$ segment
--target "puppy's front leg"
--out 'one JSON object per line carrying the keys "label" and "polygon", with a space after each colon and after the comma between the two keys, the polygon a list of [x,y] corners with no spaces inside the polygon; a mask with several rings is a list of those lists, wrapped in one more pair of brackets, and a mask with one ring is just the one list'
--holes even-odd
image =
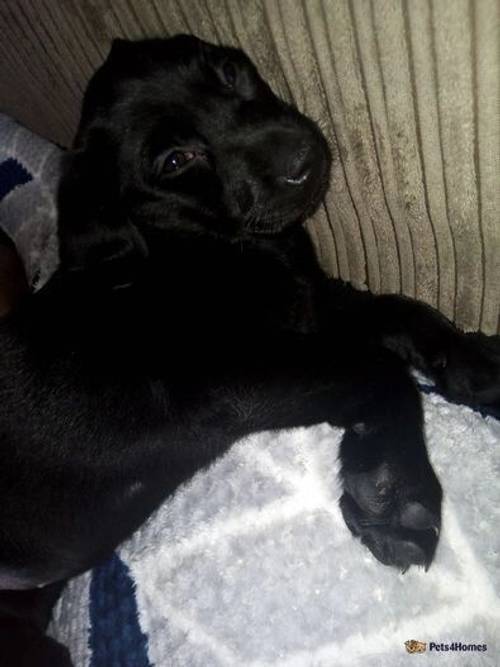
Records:
{"label": "puppy's front leg", "polygon": [[327,316],[328,325],[334,329],[336,320],[352,331],[355,336],[381,344],[395,353],[402,359],[431,377],[436,381],[438,389],[450,400],[474,406],[489,406],[500,411],[500,337],[474,333],[467,334],[461,331],[435,309],[423,303],[397,295],[375,295],[357,290],[339,281],[329,281]]}
{"label": "puppy's front leg", "polygon": [[398,296],[379,296],[373,300],[373,309],[375,321],[380,333],[383,344],[429,375],[436,381],[438,389],[451,400],[476,407],[485,406],[495,409],[500,409],[500,336],[487,336],[481,333],[464,333],[454,326],[442,315],[427,305]]}
{"label": "puppy's front leg", "polygon": [[429,461],[424,440],[422,412],[419,393],[403,362],[390,352],[381,348],[368,346],[361,351],[356,345],[334,349],[329,338],[310,336],[294,346],[283,340],[280,346],[268,348],[267,353],[231,381],[227,378],[215,392],[218,417],[225,416],[238,436],[257,431],[327,422],[347,428],[340,450],[342,466],[341,473],[344,489],[341,505],[344,518],[351,532],[365,544],[380,562],[405,570],[413,564],[428,566],[432,561],[438,540],[441,521],[441,487]]}

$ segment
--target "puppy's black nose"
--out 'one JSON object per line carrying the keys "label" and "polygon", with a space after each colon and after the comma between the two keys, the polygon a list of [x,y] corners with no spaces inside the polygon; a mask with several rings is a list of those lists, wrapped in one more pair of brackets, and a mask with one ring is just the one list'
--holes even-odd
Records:
{"label": "puppy's black nose", "polygon": [[304,184],[311,174],[313,161],[313,153],[312,148],[308,145],[302,145],[289,161],[287,170],[282,180],[289,185],[294,186],[299,186]]}

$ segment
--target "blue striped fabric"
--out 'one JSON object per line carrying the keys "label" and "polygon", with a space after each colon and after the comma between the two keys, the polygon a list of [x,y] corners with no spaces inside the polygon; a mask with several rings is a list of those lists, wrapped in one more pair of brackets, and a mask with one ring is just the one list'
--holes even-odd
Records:
{"label": "blue striped fabric", "polygon": [[20,162],[13,158],[8,158],[8,159],[0,163],[0,201],[16,187],[24,184],[32,180],[32,176]]}
{"label": "blue striped fabric", "polygon": [[90,588],[90,629],[89,642],[92,653],[90,667],[151,667],[147,654],[147,637],[140,629],[133,581],[128,568],[118,555],[114,554],[109,560],[93,570]]}

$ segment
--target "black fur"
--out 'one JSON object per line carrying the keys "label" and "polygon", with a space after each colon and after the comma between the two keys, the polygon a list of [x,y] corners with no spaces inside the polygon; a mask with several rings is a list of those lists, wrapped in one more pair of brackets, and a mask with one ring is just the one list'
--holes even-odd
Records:
{"label": "black fur", "polygon": [[0,327],[0,581],[3,588],[28,589],[0,593],[0,650],[3,666],[70,665],[66,652],[41,636],[62,581],[91,567],[115,548],[182,482],[223,453],[238,438],[252,432],[328,421],[347,428],[341,449],[344,494],[340,502],[346,523],[381,562],[401,568],[432,563],[440,528],[441,488],[425,453],[420,398],[408,371],[411,364],[431,375],[448,398],[474,405],[500,405],[500,346],[497,338],[462,334],[432,308],[397,296],[372,296],[323,275],[301,223],[318,207],[327,187],[330,158],[325,140],[313,122],[275,97],[242,51],[216,47],[184,35],[170,39],[131,43],[118,41],[88,87],[75,148],[69,155],[60,190],[59,215],[61,266],[46,288],[29,298]]}

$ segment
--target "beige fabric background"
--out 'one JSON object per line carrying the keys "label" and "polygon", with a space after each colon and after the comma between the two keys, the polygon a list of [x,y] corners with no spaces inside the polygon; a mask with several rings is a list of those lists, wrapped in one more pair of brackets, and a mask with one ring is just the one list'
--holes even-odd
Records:
{"label": "beige fabric background", "polygon": [[326,271],[378,292],[402,292],[435,305],[467,329],[499,330],[500,272],[500,0],[159,0],[0,0],[0,108],[41,134],[68,146],[76,126],[80,101],[88,78],[105,57],[113,36],[136,38],[190,32],[207,39],[238,45],[248,52],[277,91],[319,122],[335,151],[331,188],[324,205],[309,226]]}

